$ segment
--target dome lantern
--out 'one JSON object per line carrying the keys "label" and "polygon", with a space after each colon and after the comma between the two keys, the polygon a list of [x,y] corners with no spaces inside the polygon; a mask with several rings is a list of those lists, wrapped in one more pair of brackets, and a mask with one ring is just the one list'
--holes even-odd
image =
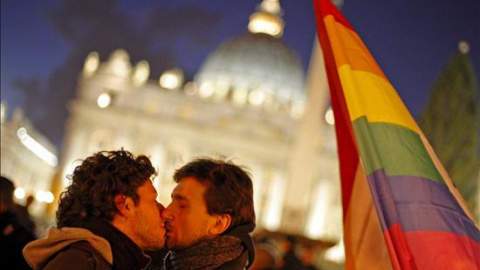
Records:
{"label": "dome lantern", "polygon": [[278,38],[282,36],[283,34],[284,23],[281,17],[283,13],[278,0],[263,0],[261,4],[257,7],[257,11],[250,16],[250,20],[248,26],[248,30],[252,33],[263,33]]}

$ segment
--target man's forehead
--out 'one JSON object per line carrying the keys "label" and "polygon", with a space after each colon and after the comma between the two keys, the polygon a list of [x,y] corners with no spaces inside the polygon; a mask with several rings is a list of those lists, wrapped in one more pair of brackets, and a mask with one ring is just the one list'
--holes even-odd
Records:
{"label": "man's forehead", "polygon": [[173,190],[172,192],[172,196],[177,197],[180,199],[187,199],[202,198],[205,190],[205,186],[193,177],[188,177],[181,179]]}

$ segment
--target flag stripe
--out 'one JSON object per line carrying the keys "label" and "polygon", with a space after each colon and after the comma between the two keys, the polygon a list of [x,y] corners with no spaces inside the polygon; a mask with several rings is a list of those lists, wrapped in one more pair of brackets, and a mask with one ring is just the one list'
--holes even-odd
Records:
{"label": "flag stripe", "polygon": [[360,71],[352,71],[348,65],[344,65],[339,70],[339,75],[342,83],[350,117],[353,121],[363,116],[367,117],[369,122],[383,122],[396,124],[402,126],[419,133],[418,127],[414,120],[410,115],[407,109],[395,90],[388,81],[371,73]]}
{"label": "flag stripe", "polygon": [[[373,193],[375,203],[383,206],[382,214],[384,218],[381,222],[383,231],[400,222],[404,231],[441,231],[455,233],[459,235],[467,236],[480,243],[480,233],[476,228],[474,223],[468,219],[462,209],[451,194],[446,186],[430,180],[416,177],[400,176],[387,176],[383,170],[378,170],[368,176],[368,180]],[[416,189],[411,189],[413,185]]]}
{"label": "flag stripe", "polygon": [[464,211],[471,221],[472,220],[477,228],[479,228],[478,223],[477,224],[473,215],[469,210],[466,204],[458,190],[453,184],[447,172],[440,162],[433,149],[423,133],[424,132],[420,132],[420,137],[429,154],[437,169],[442,176],[448,188],[457,201]]}
{"label": "flag stripe", "polygon": [[[335,126],[337,137],[337,146],[338,156],[340,160],[340,169],[342,197],[343,215],[344,221],[349,209],[351,195],[359,162],[359,156],[354,137],[353,130],[341,84],[336,67],[335,60],[330,42],[323,21],[323,17],[316,16],[318,31],[318,36],[324,58],[328,80],[332,109],[334,110]],[[335,13],[339,11],[332,11],[327,8],[320,9],[320,5],[331,4],[318,1],[314,1],[314,8],[319,12],[322,10]]]}
{"label": "flag stripe", "polygon": [[415,255],[415,262],[419,269],[451,270],[456,269],[462,270],[465,269],[480,269],[480,244],[466,237],[446,232],[406,232],[405,235],[410,248]]}
{"label": "flag stripe", "polygon": [[[327,0],[313,0],[316,16],[319,40],[325,57],[325,66],[329,82],[331,98],[336,124],[337,143],[339,152],[344,218],[346,261],[346,270],[379,269],[378,265],[397,270],[430,269],[478,269],[480,258],[479,231],[463,201],[431,147],[398,95],[357,34],[338,10]],[[390,256],[390,267],[386,256],[381,255],[387,249]],[[378,241],[380,233],[384,236],[385,242]],[[372,214],[375,210],[377,218]]]}
{"label": "flag stripe", "polygon": [[335,57],[337,69],[347,64],[354,70],[365,71],[375,74],[387,80],[386,76],[378,66],[376,62],[357,34],[352,30],[337,22],[333,16],[328,16],[324,19],[327,30],[330,35],[330,39]]}
{"label": "flag stripe", "polygon": [[[403,229],[399,223],[396,223],[387,230],[384,231],[384,237],[387,244],[387,248],[389,252],[392,265],[395,270],[417,270],[414,258],[408,246],[407,240],[404,235]],[[378,212],[378,205],[377,210]]]}
{"label": "flag stripe", "polygon": [[423,177],[444,184],[443,179],[435,167],[418,134],[410,130],[403,127],[391,124],[381,123],[368,123],[365,116],[354,121],[353,124],[363,164],[367,175],[381,168],[385,169],[387,175],[402,175]]}
{"label": "flag stripe", "polygon": [[[463,213],[463,210],[455,199],[451,194],[446,186],[425,178],[408,176],[387,176],[388,183],[392,188],[394,198],[397,203],[402,204],[410,202],[414,202],[420,204],[430,203],[437,206],[461,213]],[[376,177],[375,175],[378,171],[370,175],[369,177]],[[416,189],[411,189],[413,185]]]}
{"label": "flag stripe", "polygon": [[[318,12],[322,14],[322,16],[317,16],[317,19],[323,19],[328,16],[331,15],[335,18],[337,22],[341,23],[343,26],[348,28],[354,31],[352,26],[350,24],[341,14],[337,9],[333,9],[328,6],[332,4],[330,3],[326,3],[323,1],[314,1],[314,6],[317,11]],[[317,26],[319,25],[317,22]]]}
{"label": "flag stripe", "polygon": [[368,183],[364,172],[361,166],[358,166],[349,207],[344,223],[344,238],[346,253],[346,269],[363,269],[368,265],[368,270],[387,270],[392,269],[382,231],[369,189]]}

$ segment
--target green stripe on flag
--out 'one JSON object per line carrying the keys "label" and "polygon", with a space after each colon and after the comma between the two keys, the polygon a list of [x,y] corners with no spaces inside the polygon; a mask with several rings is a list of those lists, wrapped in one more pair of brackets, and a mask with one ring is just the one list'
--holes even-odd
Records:
{"label": "green stripe on flag", "polygon": [[361,117],[352,122],[363,165],[367,175],[378,169],[384,168],[388,176],[402,175],[407,176],[417,176],[433,180],[442,184],[445,184],[441,176],[434,165],[418,134],[404,127],[394,124],[378,122],[369,123],[365,117]]}

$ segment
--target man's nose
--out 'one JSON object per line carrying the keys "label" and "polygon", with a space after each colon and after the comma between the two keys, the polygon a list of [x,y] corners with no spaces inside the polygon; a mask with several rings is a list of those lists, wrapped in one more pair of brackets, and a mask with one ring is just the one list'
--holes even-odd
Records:
{"label": "man's nose", "polygon": [[165,220],[172,220],[173,218],[173,217],[170,211],[169,207],[170,205],[165,208],[164,209],[161,213],[161,217]]}
{"label": "man's nose", "polygon": [[159,210],[161,216],[162,214],[165,210],[165,208],[162,204],[157,202],[157,207]]}

